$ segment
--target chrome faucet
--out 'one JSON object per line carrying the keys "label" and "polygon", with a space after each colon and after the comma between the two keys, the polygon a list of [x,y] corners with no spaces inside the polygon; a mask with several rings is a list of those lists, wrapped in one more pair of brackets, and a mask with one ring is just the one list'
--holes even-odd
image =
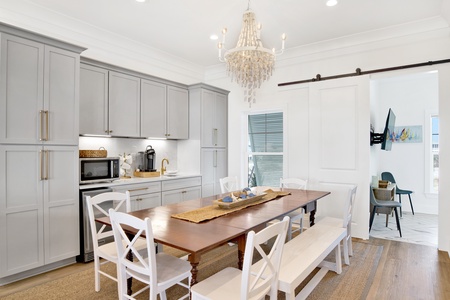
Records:
{"label": "chrome faucet", "polygon": [[160,171],[161,175],[160,173],[161,176],[164,175],[165,170],[166,172],[166,167],[164,167],[164,161],[168,162],[166,163],[169,164],[169,160],[167,158],[163,158],[161,163],[161,167]]}

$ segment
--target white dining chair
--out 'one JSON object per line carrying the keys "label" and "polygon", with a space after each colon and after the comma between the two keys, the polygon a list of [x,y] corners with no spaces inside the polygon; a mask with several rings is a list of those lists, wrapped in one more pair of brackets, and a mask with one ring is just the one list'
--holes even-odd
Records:
{"label": "white dining chair", "polygon": [[[303,227],[304,209],[300,208],[288,214],[290,219],[287,236],[288,241],[292,239],[292,233],[299,231],[300,233],[303,232]],[[308,188],[307,187],[307,180],[296,178],[280,178],[280,188],[304,189]]]}
{"label": "white dining chair", "polygon": [[[213,300],[246,299],[264,299],[265,295],[270,295],[270,299],[277,300],[278,281],[278,277],[282,253],[286,236],[289,219],[286,215],[281,222],[273,223],[257,233],[250,231],[247,236],[247,240],[245,248],[243,267],[242,271],[236,268],[228,267],[224,269],[191,287],[192,300],[202,300],[209,299]],[[260,264],[260,268],[256,268],[252,263],[253,257],[255,249],[265,263]],[[275,240],[268,254],[260,246],[268,242],[272,237]]]}
{"label": "white dining chair", "polygon": [[350,256],[353,256],[352,242],[351,233],[353,208],[356,197],[357,185],[352,185],[348,191],[346,200],[344,206],[343,217],[341,218],[326,217],[318,221],[316,225],[324,224],[325,225],[337,227],[343,227],[347,229],[346,237],[343,241],[343,247],[344,251],[343,252],[344,260],[345,264],[350,265]]}
{"label": "white dining chair", "polygon": [[238,181],[236,176],[232,177],[228,177],[220,178],[219,180],[221,189],[221,193],[225,193],[234,191],[238,190]]}
{"label": "white dining chair", "polygon": [[[101,266],[109,262],[117,264],[117,253],[116,246],[114,241],[104,244],[99,244],[99,239],[104,239],[110,237],[113,241],[113,231],[109,226],[101,225],[94,220],[101,217],[109,216],[109,212],[104,207],[106,202],[110,202],[107,207],[113,207],[117,211],[130,211],[130,195],[128,191],[124,193],[114,192],[108,192],[96,195],[95,197],[86,196],[87,205],[90,225],[93,242],[94,254],[94,265],[95,291],[100,292],[100,274],[117,282],[117,278],[101,270]],[[145,247],[145,240],[139,239],[137,246],[140,250]],[[101,263],[100,259],[105,259]]]}
{"label": "white dining chair", "polygon": [[[187,294],[179,299],[184,299],[189,297],[191,278],[191,264],[187,261],[163,252],[156,253],[154,245],[154,239],[151,221],[148,217],[143,220],[126,213],[118,212],[110,209],[110,218],[114,234],[118,256],[118,285],[119,299],[133,299],[144,291],[149,289],[149,300],[157,300],[158,293],[161,300],[166,300],[166,290],[171,287],[177,284],[187,289]],[[127,278],[131,277],[145,284],[145,286],[131,295],[127,295]],[[136,245],[140,236],[145,236],[147,253],[146,257],[141,254]],[[135,233],[131,235],[123,229],[126,225],[128,231],[132,228]],[[187,284],[181,282],[187,278]],[[131,254],[132,262],[129,258]]]}

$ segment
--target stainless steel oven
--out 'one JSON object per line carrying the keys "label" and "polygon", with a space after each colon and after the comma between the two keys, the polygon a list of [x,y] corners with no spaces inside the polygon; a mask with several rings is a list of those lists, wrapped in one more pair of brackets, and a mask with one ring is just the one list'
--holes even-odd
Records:
{"label": "stainless steel oven", "polygon": [[[90,224],[87,204],[86,199],[88,195],[92,197],[99,194],[107,192],[112,192],[112,189],[108,188],[98,188],[96,189],[84,190],[80,190],[80,250],[80,254],[77,258],[77,261],[82,262],[88,262],[94,260],[94,250]],[[106,211],[113,207],[113,201],[107,201],[101,204],[102,208]],[[105,244],[113,241],[114,239],[113,236],[99,240],[99,245]],[[98,223],[97,232],[102,225]],[[100,217],[104,215],[98,215],[95,217]],[[94,209],[94,215],[96,212]]]}

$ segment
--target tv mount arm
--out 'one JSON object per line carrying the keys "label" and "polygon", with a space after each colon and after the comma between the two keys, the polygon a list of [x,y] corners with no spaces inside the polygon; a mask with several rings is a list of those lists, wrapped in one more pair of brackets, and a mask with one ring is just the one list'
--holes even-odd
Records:
{"label": "tv mount arm", "polygon": [[379,144],[383,143],[385,137],[383,133],[375,133],[372,125],[371,124],[370,133],[370,144],[371,146],[375,144]]}

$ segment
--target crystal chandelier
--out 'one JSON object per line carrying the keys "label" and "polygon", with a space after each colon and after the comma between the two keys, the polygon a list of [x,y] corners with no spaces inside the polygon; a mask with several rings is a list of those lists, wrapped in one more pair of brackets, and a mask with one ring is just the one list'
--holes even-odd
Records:
{"label": "crystal chandelier", "polygon": [[[226,63],[228,76],[231,76],[232,81],[235,80],[240,86],[244,88],[244,101],[248,101],[250,108],[252,101],[254,104],[256,99],[255,95],[256,89],[260,87],[263,82],[269,79],[273,71],[276,55],[283,53],[286,37],[283,32],[282,38],[282,46],[278,53],[275,49],[269,50],[263,46],[260,38],[261,24],[256,24],[255,15],[250,9],[250,0],[248,7],[243,16],[243,23],[239,38],[236,47],[229,50],[225,49],[225,37],[227,32],[227,28],[222,29],[222,41],[218,43],[219,55],[219,60]],[[223,49],[225,53],[222,55]]]}

